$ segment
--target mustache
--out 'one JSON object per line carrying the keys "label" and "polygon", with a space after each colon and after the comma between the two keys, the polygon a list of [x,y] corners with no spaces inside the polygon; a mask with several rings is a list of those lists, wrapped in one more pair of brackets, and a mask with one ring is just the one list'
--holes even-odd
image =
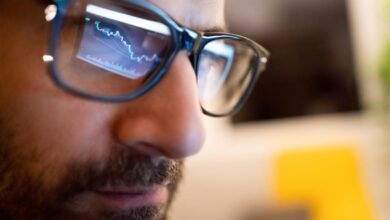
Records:
{"label": "mustache", "polygon": [[65,199],[70,196],[90,190],[100,188],[106,186],[135,186],[146,187],[158,184],[158,185],[168,183],[173,189],[179,183],[182,177],[183,160],[172,160],[165,158],[153,158],[149,156],[142,155],[138,155],[130,153],[118,152],[111,155],[107,161],[98,161],[81,164],[75,163],[68,167],[67,173],[61,182],[61,186],[58,186],[59,192],[63,192],[61,197],[61,199]]}

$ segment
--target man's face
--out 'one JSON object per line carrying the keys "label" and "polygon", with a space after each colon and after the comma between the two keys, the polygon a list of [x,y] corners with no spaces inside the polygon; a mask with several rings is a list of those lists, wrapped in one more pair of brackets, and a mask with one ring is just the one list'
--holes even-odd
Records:
{"label": "man's face", "polygon": [[[26,1],[0,1],[0,23],[1,27],[0,58],[1,63],[0,88],[0,219],[165,219],[166,212],[181,176],[183,159],[199,151],[204,141],[204,133],[202,125],[202,114],[198,101],[194,71],[185,52],[178,54],[166,75],[155,87],[146,94],[135,100],[117,104],[106,104],[83,99],[69,94],[56,87],[49,78],[42,56],[47,48],[47,38],[50,26],[44,19],[44,10],[46,6],[39,1],[30,0]],[[223,27],[223,0],[150,0],[182,24],[199,30]]]}

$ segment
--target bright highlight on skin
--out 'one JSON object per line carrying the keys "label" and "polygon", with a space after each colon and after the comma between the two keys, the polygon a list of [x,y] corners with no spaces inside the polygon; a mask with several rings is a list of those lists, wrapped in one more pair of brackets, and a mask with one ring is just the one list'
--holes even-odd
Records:
{"label": "bright highlight on skin", "polygon": [[45,15],[46,15],[45,17],[46,21],[50,22],[51,21],[56,17],[57,13],[57,6],[55,5],[49,5],[45,10]]}
{"label": "bright highlight on skin", "polygon": [[47,63],[48,62],[52,62],[54,60],[53,56],[49,55],[45,55],[41,58],[43,58],[43,61]]}

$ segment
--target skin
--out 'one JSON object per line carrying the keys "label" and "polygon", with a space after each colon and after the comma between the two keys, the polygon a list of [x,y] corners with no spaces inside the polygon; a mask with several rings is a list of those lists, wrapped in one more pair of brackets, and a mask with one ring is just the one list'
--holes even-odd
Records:
{"label": "skin", "polygon": [[[45,4],[31,1],[1,1],[0,6],[0,52],[1,67],[0,82],[0,210],[7,219],[146,219],[163,219],[181,175],[181,161],[187,157],[197,153],[201,148],[205,137],[202,120],[203,115],[199,106],[194,71],[185,52],[179,53],[165,77],[150,92],[135,100],[118,104],[108,104],[91,101],[69,94],[54,85],[47,73],[46,67],[42,60],[47,44],[47,35],[50,27],[44,19]],[[137,184],[146,185],[157,182],[157,175],[147,180],[143,174],[156,167],[165,168],[165,180],[170,181],[168,187],[168,196],[162,196],[161,204],[157,204],[155,214],[150,216],[139,206],[140,217],[120,215],[125,211],[103,206],[92,192],[87,192],[92,185],[82,185],[81,180],[101,183],[100,187],[108,183],[114,186],[118,182],[123,185]],[[222,0],[153,0],[152,2],[166,11],[178,22],[198,30],[220,29],[224,27]],[[73,198],[56,196],[67,188]],[[76,195],[75,186],[83,186],[88,189]],[[137,168],[139,162],[145,169]]]}

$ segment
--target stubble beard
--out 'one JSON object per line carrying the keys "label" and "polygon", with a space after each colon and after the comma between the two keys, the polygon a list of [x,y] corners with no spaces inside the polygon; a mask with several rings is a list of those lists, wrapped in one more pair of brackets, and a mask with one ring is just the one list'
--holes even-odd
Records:
{"label": "stubble beard", "polygon": [[[40,155],[36,155],[36,147],[29,144],[28,148],[13,141],[17,136],[3,122],[0,127],[0,219],[15,220],[27,219],[40,220],[62,219],[83,220],[166,220],[168,210],[176,192],[180,181],[182,177],[183,161],[163,159],[157,165],[150,157],[126,150],[119,150],[113,146],[112,151],[105,161],[70,161],[68,166],[63,169],[65,174],[60,179],[59,184],[53,187],[46,187],[42,178],[51,171],[54,176],[58,174],[49,167],[39,172],[31,172],[28,158],[19,158],[12,149],[23,149],[31,151],[31,160],[39,160]],[[168,192],[168,203],[156,206],[133,208],[119,213],[99,210],[77,210],[74,206],[74,199],[83,192],[106,185],[124,184],[128,186],[150,186],[156,184],[162,184],[169,181]]]}

